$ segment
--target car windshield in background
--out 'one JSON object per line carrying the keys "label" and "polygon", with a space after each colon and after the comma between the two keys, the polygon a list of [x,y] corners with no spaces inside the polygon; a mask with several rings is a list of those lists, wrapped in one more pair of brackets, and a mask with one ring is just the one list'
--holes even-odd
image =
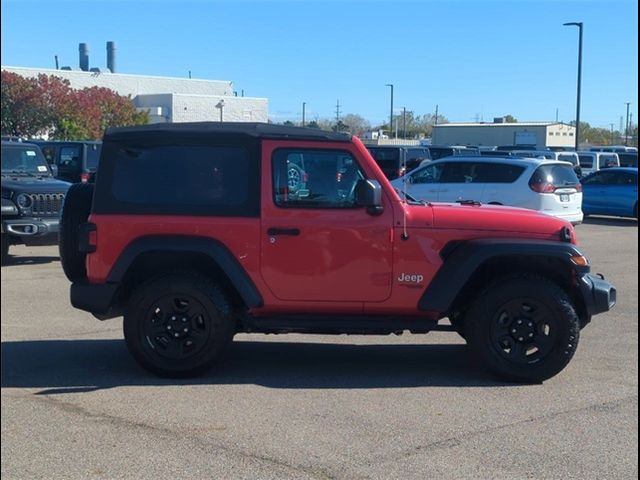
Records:
{"label": "car windshield in background", "polygon": [[592,168],[593,166],[593,156],[589,155],[579,155],[579,161],[581,166],[587,168]]}
{"label": "car windshield in background", "polygon": [[97,169],[101,151],[102,145],[100,144],[87,144],[87,149],[86,168],[92,170]]}
{"label": "car windshield in background", "polygon": [[530,182],[533,184],[550,184],[557,188],[564,187],[569,187],[578,185],[580,182],[574,170],[569,165],[551,164],[539,166],[535,172]]}
{"label": "car windshield in background", "polygon": [[618,154],[620,166],[631,167],[638,167],[638,153],[630,152],[619,152]]}
{"label": "car windshield in background", "polygon": [[431,147],[429,148],[432,159],[435,160],[445,157],[449,156],[453,156],[454,152],[455,151],[451,148],[445,148]]}
{"label": "car windshield in background", "polygon": [[49,175],[47,164],[42,154],[39,149],[26,147],[22,148],[8,147],[2,147],[1,169],[3,174],[32,175]]}

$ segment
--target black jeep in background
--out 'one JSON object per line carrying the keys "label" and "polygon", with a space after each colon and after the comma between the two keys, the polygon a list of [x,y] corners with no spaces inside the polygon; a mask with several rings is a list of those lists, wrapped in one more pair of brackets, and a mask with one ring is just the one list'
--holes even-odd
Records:
{"label": "black jeep in background", "polygon": [[30,142],[39,146],[48,164],[57,166],[58,170],[57,178],[73,183],[84,182],[94,183],[98,165],[102,144],[100,141],[48,141],[34,140]]}
{"label": "black jeep in background", "polygon": [[10,244],[38,245],[58,244],[59,219],[64,199],[70,183],[54,179],[57,167],[48,165],[39,147],[29,143],[2,141],[1,166],[2,186],[1,226],[2,264],[7,261]]}

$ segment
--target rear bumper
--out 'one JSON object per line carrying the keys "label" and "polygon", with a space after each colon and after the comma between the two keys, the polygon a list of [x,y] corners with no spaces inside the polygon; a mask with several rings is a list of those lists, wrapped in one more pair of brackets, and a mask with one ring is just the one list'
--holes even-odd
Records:
{"label": "rear bumper", "polygon": [[101,320],[116,317],[122,314],[121,310],[115,305],[116,301],[116,296],[119,284],[114,283],[92,284],[86,282],[75,282],[71,284],[70,295],[71,304],[76,308],[89,312]]}
{"label": "rear bumper", "polygon": [[615,305],[617,297],[617,292],[615,287],[604,279],[604,277],[590,274],[585,274],[579,278],[579,285],[587,313],[590,316],[608,311]]}

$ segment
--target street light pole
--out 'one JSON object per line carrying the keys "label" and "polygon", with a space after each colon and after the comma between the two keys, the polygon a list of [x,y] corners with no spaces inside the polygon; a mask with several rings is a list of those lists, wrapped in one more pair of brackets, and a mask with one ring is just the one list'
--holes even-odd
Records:
{"label": "street light pole", "polygon": [[577,26],[579,29],[579,37],[578,60],[578,69],[577,92],[576,120],[575,150],[579,150],[580,121],[580,109],[581,87],[582,54],[583,34],[583,22],[570,22],[562,24],[565,26]]}
{"label": "street light pole", "polygon": [[302,127],[305,127],[305,118],[306,102],[303,102],[302,105]]}
{"label": "street light pole", "polygon": [[390,136],[392,135],[393,131],[393,103],[394,89],[394,85],[392,84],[386,84],[386,86],[390,87],[390,121],[389,125],[390,131]]}
{"label": "street light pole", "polygon": [[629,128],[629,110],[630,102],[626,102],[626,108],[627,106],[626,113],[626,117],[625,136],[625,146],[629,145],[628,144]]}

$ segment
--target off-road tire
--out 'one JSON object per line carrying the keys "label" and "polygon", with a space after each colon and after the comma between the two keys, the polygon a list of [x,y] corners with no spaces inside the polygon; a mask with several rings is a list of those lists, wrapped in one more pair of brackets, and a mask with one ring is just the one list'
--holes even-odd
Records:
{"label": "off-road tire", "polygon": [[68,279],[73,282],[84,280],[87,276],[85,263],[86,253],[80,252],[79,247],[79,226],[87,221],[91,210],[91,206],[93,195],[94,185],[89,183],[76,183],[70,187],[65,197],[63,210],[60,222],[59,239],[59,254],[63,270]]}
{"label": "off-road tire", "polygon": [[[565,291],[547,278],[529,274],[504,277],[494,282],[476,297],[467,313],[465,321],[466,338],[474,358],[499,378],[509,381],[527,383],[539,383],[554,376],[564,369],[575,353],[579,339],[579,320],[571,301]],[[511,315],[504,313],[510,310],[518,310],[519,314]],[[528,324],[533,324],[530,330],[526,330]],[[528,337],[532,332],[534,337],[529,341]],[[539,348],[537,352],[528,353],[535,348]],[[512,307],[521,303],[520,309]],[[513,346],[507,349],[511,341]]]}
{"label": "off-road tire", "polygon": [[[220,358],[233,339],[236,328],[231,306],[223,291],[209,278],[193,272],[169,273],[156,277],[140,285],[134,292],[124,315],[123,327],[126,344],[131,354],[142,367],[155,374],[168,377],[188,377],[200,374],[211,368]],[[197,311],[199,316],[189,315],[188,311]],[[182,336],[177,339],[172,338],[178,331]],[[190,330],[188,334],[182,332],[183,327]],[[189,341],[194,342],[192,346],[187,345]]]}

